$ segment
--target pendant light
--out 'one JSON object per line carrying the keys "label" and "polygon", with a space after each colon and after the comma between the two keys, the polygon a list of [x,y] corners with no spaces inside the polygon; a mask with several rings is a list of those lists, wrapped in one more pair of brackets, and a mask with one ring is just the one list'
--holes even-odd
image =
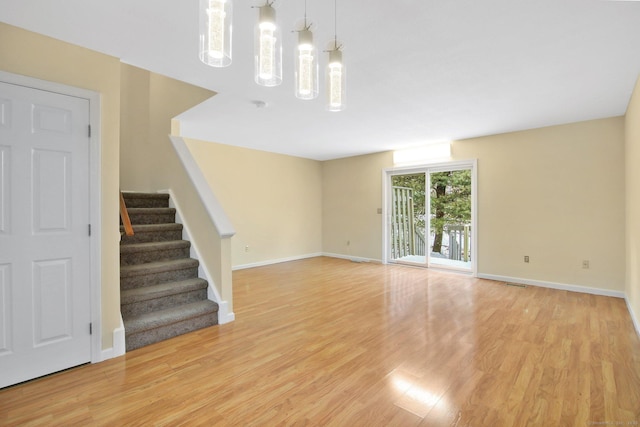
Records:
{"label": "pendant light", "polygon": [[199,22],[200,38],[200,43],[199,56],[201,61],[208,65],[215,67],[225,67],[230,65],[232,61],[232,0],[200,0],[200,18]]}
{"label": "pendant light", "polygon": [[318,70],[317,51],[313,42],[313,35],[310,30],[311,24],[307,25],[306,0],[305,1],[304,28],[298,32],[298,43],[295,49],[294,55],[295,59],[295,97],[305,100],[310,100],[316,98],[318,94]]}
{"label": "pendant light", "polygon": [[282,50],[280,29],[276,24],[276,16],[274,8],[272,7],[273,1],[267,0],[264,6],[259,7],[259,18],[255,30],[254,52],[255,60],[255,80],[257,84],[270,87],[282,84]]}
{"label": "pendant light", "polygon": [[340,50],[342,46],[337,43],[337,0],[334,0],[334,44],[333,49],[329,50],[329,59],[325,76],[325,83],[327,90],[327,110],[336,112],[346,109],[346,69],[344,65],[342,51]]}

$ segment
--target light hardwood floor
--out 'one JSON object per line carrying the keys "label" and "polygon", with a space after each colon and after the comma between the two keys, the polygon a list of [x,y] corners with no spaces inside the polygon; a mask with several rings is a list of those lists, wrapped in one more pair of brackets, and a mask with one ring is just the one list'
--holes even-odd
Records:
{"label": "light hardwood floor", "polygon": [[521,288],[465,276],[406,267],[355,263],[331,258],[316,258],[233,272],[236,322],[205,329],[130,352],[124,356],[94,365],[87,365],[0,391],[0,425],[103,425],[338,426],[543,426],[640,425],[640,343],[622,299],[531,287]]}

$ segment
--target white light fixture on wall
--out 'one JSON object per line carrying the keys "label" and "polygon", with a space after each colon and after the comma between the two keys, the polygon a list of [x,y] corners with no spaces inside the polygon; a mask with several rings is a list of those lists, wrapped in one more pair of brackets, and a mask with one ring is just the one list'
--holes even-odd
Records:
{"label": "white light fixture on wall", "polygon": [[232,11],[233,7],[232,0],[200,0],[200,18],[199,23],[200,41],[199,56],[201,61],[208,65],[215,67],[225,67],[230,65],[232,61]]}
{"label": "white light fixture on wall", "polygon": [[334,44],[333,49],[329,50],[329,61],[326,69],[325,82],[327,89],[327,110],[336,112],[346,109],[346,69],[344,65],[342,51],[340,50],[342,46],[338,45],[337,38],[337,0],[334,0]]}
{"label": "white light fixture on wall", "polygon": [[294,52],[295,62],[295,96],[301,99],[308,100],[316,98],[318,94],[318,70],[317,51],[313,42],[313,35],[309,28],[312,26],[307,24],[306,10],[306,0],[305,5],[304,26],[302,30],[298,31],[298,43]]}
{"label": "white light fixture on wall", "polygon": [[255,80],[259,85],[266,86],[276,86],[282,84],[282,50],[280,30],[276,23],[276,16],[274,8],[272,7],[273,1],[267,1],[264,6],[259,7],[259,18],[255,30],[254,53],[255,59]]}

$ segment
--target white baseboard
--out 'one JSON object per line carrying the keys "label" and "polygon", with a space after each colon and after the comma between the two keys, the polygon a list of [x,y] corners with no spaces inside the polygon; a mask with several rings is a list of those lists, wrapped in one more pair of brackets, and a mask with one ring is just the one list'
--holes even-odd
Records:
{"label": "white baseboard", "polygon": [[120,315],[120,324],[113,332],[113,344],[112,348],[104,349],[101,354],[102,358],[102,361],[117,357],[124,355],[126,351],[125,330],[122,318]]}
{"label": "white baseboard", "polygon": [[219,308],[218,315],[218,324],[224,324],[232,322],[235,320],[235,316],[234,312],[229,312],[229,307],[227,301],[222,301],[218,303]]}
{"label": "white baseboard", "polygon": [[239,265],[232,267],[232,270],[239,270],[257,267],[271,265],[286,262],[323,256],[323,253],[311,253],[313,254],[308,254],[290,257],[270,260],[261,261],[259,262]]}
{"label": "white baseboard", "polygon": [[640,338],[640,322],[638,318],[636,317],[635,313],[632,308],[628,298],[626,296],[625,298],[626,304],[632,320],[634,326],[637,334]]}
{"label": "white baseboard", "polygon": [[594,288],[577,285],[566,284],[542,281],[520,278],[479,273],[477,276],[479,278],[497,281],[522,284],[568,291],[621,298],[625,298],[624,292],[604,289]]}
{"label": "white baseboard", "polygon": [[359,257],[341,254],[331,253],[322,253],[322,256],[326,256],[327,257],[343,259],[352,261],[353,262],[363,262],[381,264],[383,260],[369,258]]}
{"label": "white baseboard", "polygon": [[381,260],[360,257],[356,257],[347,255],[321,252],[290,257],[263,261],[255,263],[252,263],[235,266],[231,269],[235,270],[233,271],[251,268],[276,264],[280,263],[293,261],[311,258],[324,256],[333,258],[337,258],[349,260],[353,262],[359,262],[382,263]]}

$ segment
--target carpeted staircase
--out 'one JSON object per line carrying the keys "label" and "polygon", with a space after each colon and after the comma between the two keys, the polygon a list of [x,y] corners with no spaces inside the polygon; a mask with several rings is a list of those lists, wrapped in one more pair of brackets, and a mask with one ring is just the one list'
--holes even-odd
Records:
{"label": "carpeted staircase", "polygon": [[154,193],[123,193],[134,232],[134,236],[126,236],[121,226],[120,264],[121,311],[125,328],[127,351],[160,341],[198,329],[218,324],[218,304],[207,299],[208,282],[198,277],[198,260],[190,258],[190,242],[182,239],[182,225],[175,223],[175,209],[169,207],[169,195]]}

